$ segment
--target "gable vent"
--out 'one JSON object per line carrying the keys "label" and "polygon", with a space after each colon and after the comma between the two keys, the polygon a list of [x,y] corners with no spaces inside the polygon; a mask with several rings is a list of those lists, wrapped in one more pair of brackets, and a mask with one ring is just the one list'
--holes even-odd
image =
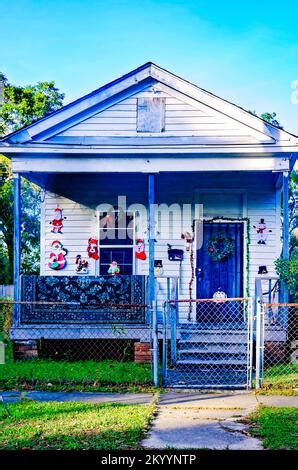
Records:
{"label": "gable vent", "polygon": [[163,132],[165,128],[165,98],[158,97],[146,98],[137,98],[137,132]]}

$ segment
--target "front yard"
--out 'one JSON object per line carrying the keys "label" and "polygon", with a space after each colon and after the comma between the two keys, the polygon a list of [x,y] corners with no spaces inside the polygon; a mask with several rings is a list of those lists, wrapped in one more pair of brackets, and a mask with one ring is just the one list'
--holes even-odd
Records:
{"label": "front yard", "polygon": [[262,388],[255,392],[259,394],[272,395],[298,395],[298,364],[285,364],[283,365],[276,365],[271,367],[264,371],[264,376],[263,381]]}
{"label": "front yard", "polygon": [[298,435],[297,431],[298,413],[298,408],[288,407],[268,407],[260,406],[257,411],[250,416],[252,426],[250,433],[255,436],[263,439],[263,443],[264,447],[273,450],[298,450]]}
{"label": "front yard", "polygon": [[39,403],[26,400],[20,403],[6,404],[8,412],[0,404],[0,450],[8,449],[12,450],[23,449],[43,450],[58,449],[76,450],[97,449],[117,450],[122,449],[136,449],[150,423],[155,407],[152,405],[89,404],[77,403]]}
{"label": "front yard", "polygon": [[107,360],[101,361],[77,361],[73,362],[45,360],[35,359],[37,360],[10,362],[0,366],[0,390],[29,390],[33,389],[40,390],[63,391],[146,391],[153,390],[151,379],[151,370],[150,365],[138,363]]}

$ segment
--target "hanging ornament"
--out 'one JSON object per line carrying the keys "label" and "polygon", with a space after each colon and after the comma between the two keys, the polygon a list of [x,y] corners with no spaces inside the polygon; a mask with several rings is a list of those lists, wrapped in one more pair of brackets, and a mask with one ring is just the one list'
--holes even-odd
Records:
{"label": "hanging ornament", "polygon": [[62,244],[59,240],[56,240],[52,242],[51,247],[51,251],[49,256],[48,265],[50,269],[56,270],[60,270],[66,267],[67,262],[65,258],[68,252],[68,250],[64,248]]}
{"label": "hanging ornament", "polygon": [[258,224],[253,226],[256,230],[258,240],[258,244],[266,244],[266,243],[268,236],[269,233],[273,231],[272,230],[268,230],[264,220],[265,219],[261,218],[259,223]]}
{"label": "hanging ornament", "polygon": [[96,238],[90,237],[88,240],[88,244],[87,251],[89,258],[91,258],[95,260],[97,260],[99,259],[98,248],[98,241]]}
{"label": "hanging ornament", "polygon": [[210,237],[208,241],[207,247],[207,251],[209,255],[214,261],[221,262],[225,260],[232,255],[233,251],[233,243],[231,238],[224,235],[225,234],[220,234],[215,237]]}
{"label": "hanging ornament", "polygon": [[49,223],[53,226],[51,232],[54,233],[58,234],[62,233],[63,221],[67,217],[63,217],[62,214],[62,209],[58,207],[57,207],[54,212],[54,217],[52,221]]}
{"label": "hanging ornament", "polygon": [[146,260],[147,257],[145,251],[145,247],[144,240],[140,239],[138,239],[136,240],[135,253],[135,257],[140,260]]}
{"label": "hanging ornament", "polygon": [[80,254],[79,253],[76,257],[76,265],[77,265],[76,269],[76,273],[79,274],[88,274],[89,270],[88,269],[88,261],[84,259],[82,261],[82,258]]}
{"label": "hanging ornament", "polygon": [[108,274],[112,275],[116,275],[120,274],[120,267],[119,267],[117,262],[116,261],[112,261],[112,262],[109,267],[108,272]]}
{"label": "hanging ornament", "polygon": [[185,241],[185,249],[186,251],[190,251],[190,247],[194,240],[194,237],[190,232],[186,231],[181,234],[181,238]]}

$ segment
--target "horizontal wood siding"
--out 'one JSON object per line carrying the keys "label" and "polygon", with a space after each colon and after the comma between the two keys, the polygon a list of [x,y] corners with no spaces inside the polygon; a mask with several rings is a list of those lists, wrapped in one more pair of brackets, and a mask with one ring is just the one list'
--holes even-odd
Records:
{"label": "horizontal wood siding", "polygon": [[142,136],[144,133],[137,132],[137,107],[138,99],[144,99],[150,97],[159,97],[165,100],[165,127],[163,132],[146,132],[146,136],[163,138],[172,136],[177,137],[188,137],[195,136],[201,138],[202,143],[218,143],[222,142],[255,143],[257,141],[249,127],[240,124],[236,121],[225,116],[217,112],[211,108],[208,108],[193,100],[189,103],[180,98],[175,97],[156,86],[153,91],[146,91],[140,92],[118,103],[71,127],[58,135],[59,138],[64,137],[70,138],[89,137],[106,137],[110,136],[135,137]]}
{"label": "horizontal wood siding", "polygon": [[[92,235],[96,235],[96,212],[67,198],[57,196],[47,193],[43,206],[41,242],[41,275],[75,275],[75,258],[78,253],[86,257],[87,240]],[[250,221],[250,240],[249,282],[250,290],[249,295],[254,296],[254,284],[259,265],[266,265],[270,274],[274,275],[274,261],[280,254],[280,207],[274,190],[261,191],[252,189],[243,192],[242,208],[239,199],[242,191],[235,192],[234,206],[231,202],[226,206],[218,204],[218,195],[215,190],[205,197],[205,209],[204,213],[207,218],[211,216],[238,218],[247,216]],[[163,304],[167,295],[167,284],[166,277],[179,277],[179,297],[185,299],[189,298],[189,284],[191,277],[190,252],[184,251],[184,259],[182,263],[169,261],[167,252],[169,243],[175,248],[186,248],[181,236],[184,231],[190,231],[192,222],[192,206],[185,207],[182,222],[179,214],[183,203],[194,201],[195,181],[191,181],[173,185],[171,189],[164,188],[168,198],[168,204],[175,202],[170,213],[163,207],[157,215],[155,258],[163,260],[163,278],[156,279],[159,319],[161,319]],[[67,258],[67,267],[60,272],[50,270],[47,265],[51,242],[58,237],[69,251]],[[64,221],[63,233],[59,235],[52,234],[50,222],[53,217],[53,211],[58,206],[63,209],[63,215],[68,218]],[[258,238],[254,227],[259,221],[263,217],[271,233],[269,233],[266,245],[258,245]],[[146,251],[148,255],[148,235],[146,229],[147,222],[143,218],[140,222],[136,236],[145,240]],[[135,274],[148,274],[148,256],[145,261],[135,260]],[[181,319],[187,320],[189,304],[179,306]],[[89,275],[98,274],[98,267],[91,259]],[[193,287],[193,298],[196,294],[196,284],[194,280]],[[200,193],[206,196],[206,190],[202,189]],[[224,194],[229,194],[227,187]]]}
{"label": "horizontal wood siding", "polygon": [[[94,260],[89,260],[86,249],[88,244],[88,240],[90,236],[94,235],[96,228],[96,215],[94,211],[67,198],[50,193],[46,193],[45,199],[42,205],[41,242],[41,275],[75,275],[75,260],[77,255],[80,254],[89,261],[89,274],[94,276],[96,267]],[[67,264],[65,268],[59,271],[54,271],[48,267],[48,260],[51,250],[51,242],[57,239],[61,241],[63,245],[68,251],[66,258]],[[57,206],[63,210],[62,215],[67,218],[63,222],[62,234],[55,234],[51,232],[52,228],[51,222],[54,216],[54,211]]]}

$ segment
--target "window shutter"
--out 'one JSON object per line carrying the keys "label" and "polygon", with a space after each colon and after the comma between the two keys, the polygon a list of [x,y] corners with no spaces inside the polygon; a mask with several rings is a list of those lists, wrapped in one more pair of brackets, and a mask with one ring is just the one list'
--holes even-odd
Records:
{"label": "window shutter", "polygon": [[138,98],[137,103],[137,132],[163,132],[165,127],[165,98],[153,97],[151,98]]}

